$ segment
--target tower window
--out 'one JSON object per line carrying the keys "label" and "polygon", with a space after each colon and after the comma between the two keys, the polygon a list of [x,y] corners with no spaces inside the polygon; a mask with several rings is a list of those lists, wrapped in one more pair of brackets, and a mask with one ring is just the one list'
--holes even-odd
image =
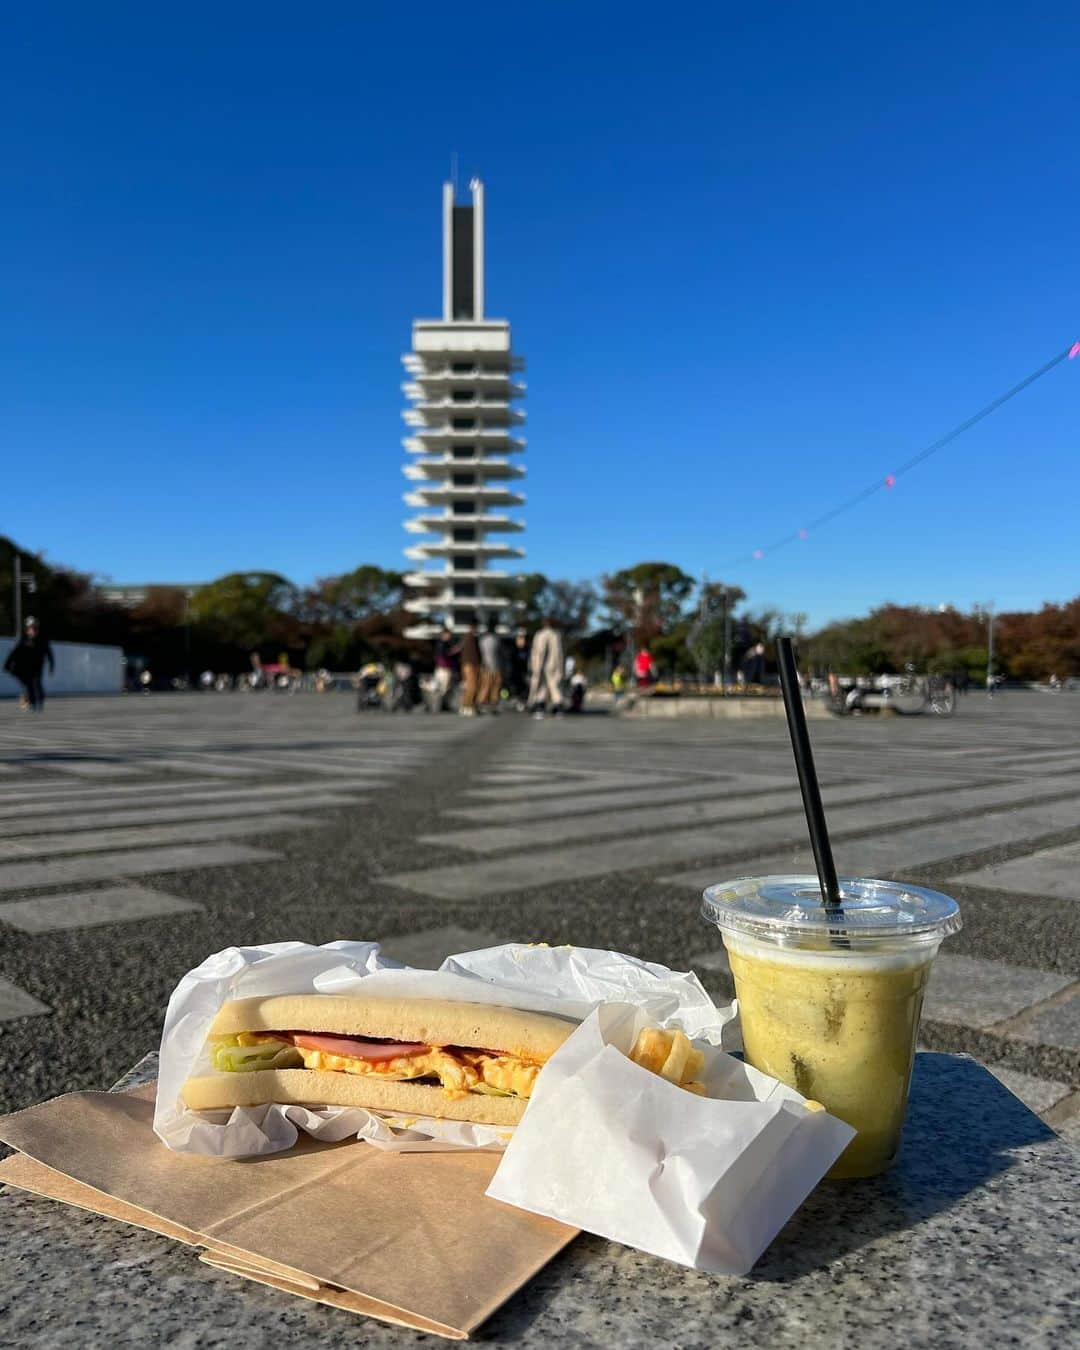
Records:
{"label": "tower window", "polygon": [[475,527],[457,527],[453,529],[453,538],[454,542],[473,542],[476,538],[476,532]]}
{"label": "tower window", "polygon": [[475,370],[475,365],[471,362],[452,362],[450,366],[451,373],[458,375],[464,375],[473,374]]}
{"label": "tower window", "polygon": [[452,447],[452,457],[455,459],[469,459],[473,458],[475,451],[475,446],[470,444],[460,444]]}
{"label": "tower window", "polygon": [[466,418],[456,417],[451,419],[451,427],[455,430],[473,430],[476,426],[476,418]]}
{"label": "tower window", "polygon": [[467,572],[476,570],[476,558],[472,555],[458,555],[452,561],[452,566],[455,571]]}
{"label": "tower window", "polygon": [[475,401],[476,395],[473,390],[465,389],[454,389],[451,394],[452,401],[458,403],[470,403]]}
{"label": "tower window", "polygon": [[455,626],[466,627],[475,622],[475,614],[470,610],[454,610],[454,620]]}
{"label": "tower window", "polygon": [[476,505],[475,501],[454,501],[452,504],[452,514],[457,515],[474,515],[476,512]]}
{"label": "tower window", "polygon": [[474,472],[455,472],[452,476],[452,482],[454,486],[470,486],[475,484],[476,480],[476,476]]}
{"label": "tower window", "polygon": [[454,598],[471,598],[476,596],[476,583],[472,581],[460,581],[454,583],[453,590]]}

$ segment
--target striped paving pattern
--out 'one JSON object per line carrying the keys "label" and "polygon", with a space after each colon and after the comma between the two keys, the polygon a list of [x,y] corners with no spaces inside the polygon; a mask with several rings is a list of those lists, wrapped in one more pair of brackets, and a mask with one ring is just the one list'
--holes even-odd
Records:
{"label": "striped paving pattern", "polygon": [[[402,734],[393,720],[341,719],[341,703],[331,708],[309,699],[284,707],[272,698],[176,698],[108,702],[100,720],[81,715],[90,704],[80,700],[53,701],[42,718],[20,718],[12,705],[0,704],[0,893],[9,898],[0,901],[0,929],[40,936],[105,925],[187,921],[205,905],[129,879],[177,872],[207,871],[271,863],[279,858],[282,839],[321,828],[338,809],[357,807],[413,771],[469,729],[450,718],[429,726],[423,739]],[[0,983],[0,1021],[48,1014],[49,1006],[12,982]],[[336,734],[327,736],[327,711],[338,712]]]}

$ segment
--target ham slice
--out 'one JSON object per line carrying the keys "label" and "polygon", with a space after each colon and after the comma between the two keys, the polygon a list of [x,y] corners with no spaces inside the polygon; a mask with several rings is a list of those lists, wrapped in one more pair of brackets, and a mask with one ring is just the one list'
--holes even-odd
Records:
{"label": "ham slice", "polygon": [[422,1043],[404,1043],[329,1035],[292,1033],[290,1039],[297,1047],[345,1057],[364,1059],[374,1062],[381,1062],[397,1058],[414,1056],[428,1051],[429,1047]]}

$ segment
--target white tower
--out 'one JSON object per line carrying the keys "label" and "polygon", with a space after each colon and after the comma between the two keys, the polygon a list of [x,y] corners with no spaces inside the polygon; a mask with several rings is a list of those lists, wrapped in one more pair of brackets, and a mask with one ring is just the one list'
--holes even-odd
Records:
{"label": "white tower", "polygon": [[497,618],[509,605],[499,586],[515,573],[506,569],[507,560],[524,557],[524,550],[508,545],[501,536],[524,530],[524,523],[506,514],[506,508],[522,506],[524,498],[511,487],[526,471],[509,458],[525,449],[525,439],[512,434],[526,416],[509,405],[525,395],[524,385],[512,377],[525,366],[523,359],[512,354],[509,322],[484,318],[484,187],[476,178],[470,183],[472,205],[456,205],[453,184],[443,184],[443,314],[441,320],[415,320],[411,352],[401,358],[409,377],[402,387],[412,406],[402,413],[412,433],[402,440],[412,460],[403,471],[417,486],[403,500],[419,513],[404,524],[407,531],[428,537],[405,550],[405,557],[425,565],[405,575],[413,593],[405,608],[421,617],[405,634],[417,638],[435,637],[443,621],[455,632],[463,632],[474,617],[483,625],[493,612]]}

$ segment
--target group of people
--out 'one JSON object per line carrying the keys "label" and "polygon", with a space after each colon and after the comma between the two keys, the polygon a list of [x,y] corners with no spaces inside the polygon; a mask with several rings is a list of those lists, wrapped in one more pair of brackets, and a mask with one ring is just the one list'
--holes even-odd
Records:
{"label": "group of people", "polygon": [[530,711],[537,717],[570,709],[579,711],[584,701],[585,681],[573,658],[565,658],[562,636],[549,616],[544,618],[531,643],[525,628],[519,628],[510,640],[500,636],[493,616],[482,633],[474,620],[458,639],[445,626],[435,640],[433,690],[440,708],[447,707],[454,688],[460,687],[460,713],[465,716],[499,712],[504,693],[519,711]]}
{"label": "group of people", "polygon": [[49,641],[41,634],[37,621],[34,617],[28,617],[18,640],[12,648],[4,663],[4,670],[15,678],[24,688],[19,704],[23,709],[35,713],[42,713],[45,701],[45,693],[43,679],[45,665],[48,664],[50,673],[55,669],[54,655]]}

